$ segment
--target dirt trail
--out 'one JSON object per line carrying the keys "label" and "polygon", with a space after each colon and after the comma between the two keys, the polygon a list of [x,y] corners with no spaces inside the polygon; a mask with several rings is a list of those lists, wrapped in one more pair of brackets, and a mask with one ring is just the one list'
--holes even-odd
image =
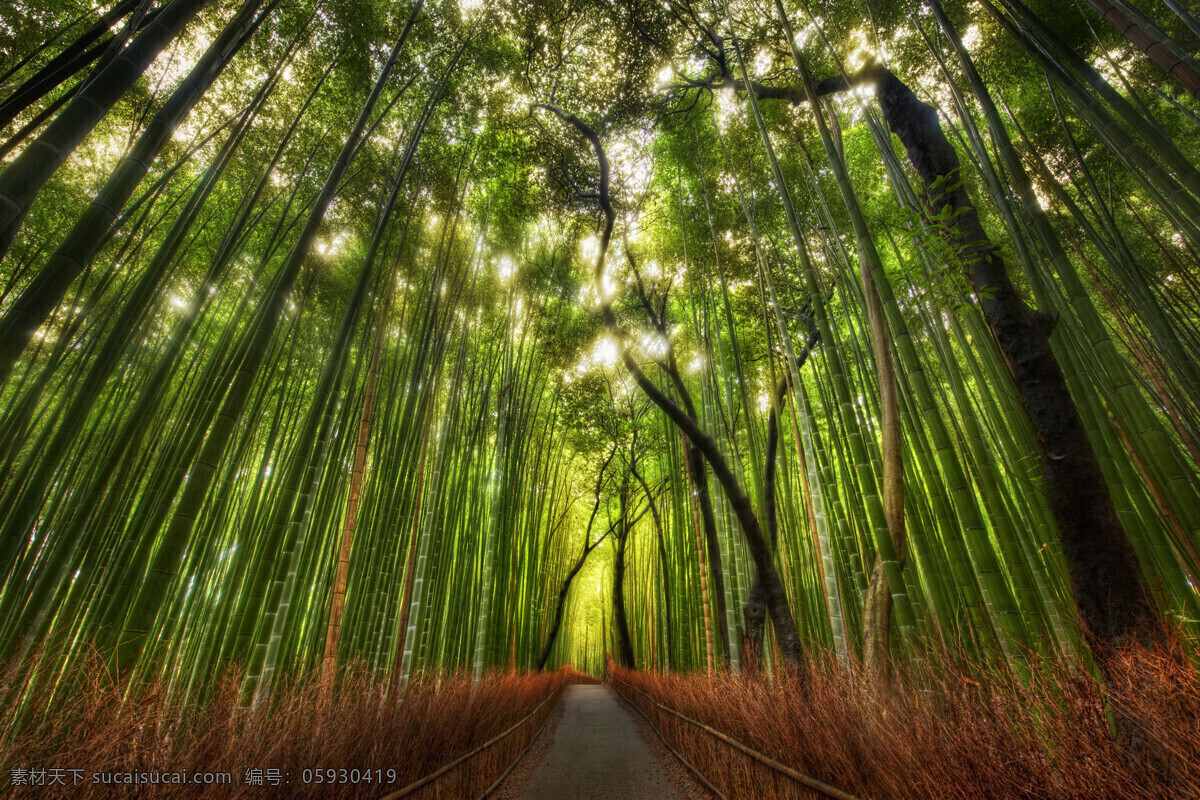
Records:
{"label": "dirt trail", "polygon": [[643,739],[629,712],[619,703],[612,690],[604,685],[575,685],[567,688],[560,701],[563,705],[563,715],[554,733],[554,738],[542,762],[533,772],[519,797],[523,800],[680,800],[681,796],[654,752]]}

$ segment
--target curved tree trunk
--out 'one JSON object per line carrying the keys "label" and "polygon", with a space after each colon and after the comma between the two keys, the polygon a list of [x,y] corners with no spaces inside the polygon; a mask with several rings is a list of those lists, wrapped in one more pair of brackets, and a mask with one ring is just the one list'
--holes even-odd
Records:
{"label": "curved tree trunk", "polygon": [[[777,546],[778,532],[777,503],[775,495],[779,433],[779,413],[786,399],[790,380],[785,369],[785,375],[776,388],[769,411],[764,472],[764,510],[770,544],[773,550]],[[756,574],[743,612],[747,634],[756,659],[761,661],[764,647],[766,610],[765,601],[765,588],[760,575]],[[815,327],[810,325],[809,335],[804,347],[796,359],[798,369],[804,365],[819,339],[819,334]]]}
{"label": "curved tree trunk", "polygon": [[[985,319],[1003,354],[1039,440],[1042,469],[1085,634],[1102,665],[1108,663],[1117,650],[1132,643],[1159,643],[1162,627],[1130,543],[1122,527],[1082,421],[1048,341],[1055,320],[1025,304],[1010,281],[1007,268],[987,234],[961,180],[958,156],[942,131],[935,110],[918,99],[893,73],[877,65],[870,65],[856,76],[853,83],[873,82],[886,123],[906,147],[910,161],[926,186],[931,206],[939,213],[945,208],[957,224],[948,230],[960,248]],[[843,78],[824,80],[817,90],[840,91],[850,87]]]}
{"label": "curved tree trunk", "polygon": [[608,536],[612,529],[607,532],[594,543],[590,542],[591,531],[600,508],[600,498],[606,472],[617,452],[617,447],[615,444],[599,469],[593,493],[594,497],[593,507],[585,530],[584,547],[576,562],[568,573],[559,592],[556,605],[554,618],[537,665],[538,672],[544,670],[552,651],[561,627],[571,583],[584,565],[589,554]]}
{"label": "curved tree trunk", "polygon": [[555,609],[554,617],[536,667],[537,671],[543,671],[551,655],[559,633],[565,612],[565,608],[572,582],[586,562],[587,557],[592,549],[586,547],[565,578],[558,594]]}
{"label": "curved tree trunk", "polygon": [[[688,439],[705,457],[722,487],[742,528],[752,557],[759,572],[763,577],[768,608],[783,657],[791,667],[799,671],[804,663],[804,652],[794,618],[788,605],[788,599],[750,498],[746,495],[716,443],[698,424],[647,377],[624,342],[611,301],[606,299],[601,306],[601,314],[607,328],[621,343],[621,359],[635,381],[657,407],[663,410]],[[548,104],[540,104],[586,137],[592,146],[600,165],[599,202],[604,215],[604,223],[594,275],[597,287],[602,285],[605,272],[605,259],[615,222],[615,213],[611,205],[609,164],[599,137],[595,131],[576,117]]]}

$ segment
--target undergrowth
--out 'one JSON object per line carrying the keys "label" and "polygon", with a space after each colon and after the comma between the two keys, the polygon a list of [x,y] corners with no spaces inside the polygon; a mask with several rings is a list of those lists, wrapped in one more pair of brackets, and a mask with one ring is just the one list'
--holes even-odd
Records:
{"label": "undergrowth", "polygon": [[[1018,680],[968,662],[958,654],[946,653],[913,660],[885,686],[865,676],[859,665],[843,666],[831,658],[818,658],[803,677],[779,673],[776,677],[635,672],[610,665],[612,684],[652,719],[669,743],[730,798],[811,797],[791,780],[648,701],[646,695],[806,775],[866,799],[902,798],[1084,800],[1200,797],[1200,679],[1184,657],[1134,652],[1106,688],[1080,665],[1048,660],[1030,663],[1028,679]],[[97,659],[83,666],[51,695],[48,681],[37,681],[23,704],[8,702],[0,712],[0,784],[3,796],[45,796],[57,775],[59,796],[110,798],[380,798],[434,772],[528,717],[516,731],[410,797],[477,797],[511,765],[548,716],[552,703],[540,704],[566,683],[591,680],[574,672],[494,674],[474,683],[468,674],[416,675],[400,696],[386,693],[387,679],[358,666],[345,669],[328,704],[314,675],[280,682],[266,708],[247,708],[239,694],[240,674],[228,673],[185,706],[168,700],[164,685],[130,689],[111,680]],[[1118,741],[1113,734],[1116,715],[1134,722],[1136,748]],[[149,777],[185,773],[188,784],[148,784]],[[193,782],[205,775],[229,774],[228,782],[204,785]],[[117,776],[144,782],[129,786],[110,783]]]}
{"label": "undergrowth", "polygon": [[[610,665],[614,686],[651,718],[668,742],[730,798],[812,797],[794,782],[700,729],[657,708],[621,682],[634,686],[664,705],[724,733],[772,759],[851,794],[874,800],[901,798],[1081,800],[1200,797],[1200,679],[1183,657],[1146,652],[1131,654],[1107,690],[1080,665],[1049,661],[1033,663],[1028,681],[1005,678],[950,653],[912,665],[885,688],[865,677],[859,665],[844,667],[828,657],[813,664],[805,680],[793,674],[767,680],[724,675],[638,673]],[[1136,727],[1134,747],[1120,744],[1114,735],[1114,712],[1125,715]]]}
{"label": "undergrowth", "polygon": [[[49,689],[36,689],[23,706],[29,714],[18,719],[18,705],[9,702],[0,713],[0,795],[18,797],[62,796],[108,798],[262,798],[267,797],[378,798],[401,789],[475,749],[519,721],[566,683],[590,679],[566,669],[553,673],[492,674],[475,683],[469,674],[417,675],[403,688],[403,696],[386,696],[387,679],[356,666],[345,670],[329,703],[323,702],[318,677],[306,676],[279,683],[267,708],[250,709],[239,696],[240,675],[231,671],[206,689],[205,699],[183,706],[166,701],[165,687],[152,685],[130,691],[109,678],[97,659],[75,673],[68,686],[51,696]],[[409,797],[476,797],[501,775],[534,736],[554,705],[548,702],[515,732]],[[204,786],[197,779],[221,781]]]}

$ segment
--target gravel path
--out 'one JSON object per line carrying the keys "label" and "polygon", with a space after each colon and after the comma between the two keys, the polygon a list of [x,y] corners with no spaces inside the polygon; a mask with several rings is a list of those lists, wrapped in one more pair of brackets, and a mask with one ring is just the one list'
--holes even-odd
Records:
{"label": "gravel path", "polygon": [[497,792],[496,797],[524,800],[701,800],[708,797],[661,744],[643,720],[627,710],[612,689],[604,685],[575,685],[567,688],[559,702],[553,719],[509,779]]}

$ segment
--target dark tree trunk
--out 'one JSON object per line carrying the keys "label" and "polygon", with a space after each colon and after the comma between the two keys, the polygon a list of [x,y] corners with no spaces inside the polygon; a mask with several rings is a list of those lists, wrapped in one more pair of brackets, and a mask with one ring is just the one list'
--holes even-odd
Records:
{"label": "dark tree trunk", "polygon": [[[94,44],[140,4],[140,0],[125,0],[106,14],[72,43],[13,91],[0,105],[0,128],[7,127],[19,113],[51,92],[71,76],[77,73],[100,57],[112,42],[111,36],[98,44]],[[139,28],[149,23],[156,11],[141,20]]]}
{"label": "dark tree trunk", "polygon": [[572,582],[584,565],[592,548],[585,548],[567,575],[559,592],[556,605],[554,618],[537,664],[537,671],[543,671],[549,659],[562,624],[566,604]]}
{"label": "dark tree trunk", "polygon": [[616,536],[617,544],[614,564],[613,591],[614,611],[617,633],[618,656],[621,665],[629,669],[636,669],[636,661],[632,644],[623,591],[626,565],[626,550],[631,529],[627,518],[629,513],[628,505],[627,490],[623,490],[620,500],[620,514],[618,519]]}
{"label": "dark tree trunk", "polygon": [[647,497],[655,528],[660,562],[660,568],[664,600],[664,607],[666,630],[668,666],[674,667],[676,662],[674,648],[672,613],[670,572],[668,564],[668,557],[661,518],[657,506],[657,501],[653,493],[643,477],[635,468],[632,472],[633,476],[637,479]]}
{"label": "dark tree trunk", "polygon": [[[741,526],[757,569],[763,577],[768,610],[775,630],[781,654],[803,680],[804,652],[783,585],[774,564],[751,500],[745,493],[713,439],[647,376],[627,347],[620,355],[626,368],[642,390],[671,420],[703,455],[713,470],[714,476],[721,485]],[[595,269],[597,285],[604,279],[605,259],[615,222],[615,213],[611,205],[609,164],[599,137],[595,131],[576,117],[548,104],[539,104],[579,131],[592,146],[600,165],[599,204],[605,217]],[[607,329],[623,341],[611,300],[601,305],[601,315]]]}
{"label": "dark tree trunk", "polygon": [[[764,513],[770,546],[773,550],[777,547],[778,531],[777,503],[775,496],[775,486],[779,432],[778,413],[784,401],[789,380],[785,377],[779,384],[772,399],[768,420],[764,475]],[[764,586],[760,575],[756,573],[744,611],[746,637],[756,661],[761,661],[764,647],[766,610]]]}
{"label": "dark tree trunk", "polygon": [[7,252],[37,193],[105,114],[141,76],[153,60],[211,0],[172,0],[151,23],[78,94],[40,136],[28,145],[0,174],[0,259]]}
{"label": "dark tree trunk", "polygon": [[[950,232],[960,249],[985,319],[1003,354],[1039,440],[1042,467],[1084,633],[1103,668],[1120,648],[1133,644],[1158,644],[1163,629],[1132,547],[1122,527],[1082,421],[1048,341],[1055,319],[1026,305],[1014,287],[996,246],[991,243],[962,183],[957,154],[943,133],[935,109],[922,102],[891,71],[869,64],[853,81],[874,83],[885,121],[905,146],[910,161],[925,184],[934,213],[949,212]],[[817,85],[821,94],[850,88],[844,78],[832,78]]]}
{"label": "dark tree trunk", "polygon": [[599,468],[593,492],[594,502],[585,531],[584,546],[576,562],[568,573],[559,592],[553,621],[537,665],[537,671],[543,671],[552,651],[561,627],[571,583],[584,565],[590,553],[608,536],[611,529],[594,542],[590,542],[591,532],[601,505],[600,499],[605,480],[605,474],[616,454],[618,449],[615,444]]}
{"label": "dark tree trunk", "polygon": [[[872,61],[849,80],[841,75],[820,81],[815,88],[818,97],[864,85],[873,85],[887,126],[904,144],[909,160],[925,186],[932,211],[953,220],[947,231],[959,248],[983,315],[1002,353],[1039,440],[1041,464],[1084,634],[1107,677],[1117,665],[1117,651],[1130,645],[1162,646],[1165,632],[1132,547],[1116,513],[1110,493],[1061,370],[1049,344],[1054,318],[1027,305],[1014,288],[997,247],[990,241],[962,182],[958,155],[942,130],[935,109],[924,103],[892,72]],[[803,89],[749,84],[760,99],[782,99],[797,105],[808,100]],[[734,79],[722,61],[720,78],[727,84],[746,89],[745,83]]]}
{"label": "dark tree trunk", "polygon": [[[776,387],[770,408],[768,420],[764,473],[764,513],[770,547],[774,550],[777,546],[778,532],[777,502],[775,495],[779,433],[779,415],[785,403],[790,380],[785,369],[784,377]],[[746,636],[751,646],[755,659],[761,661],[764,647],[766,610],[765,587],[760,573],[756,573],[744,612]],[[819,340],[819,334],[810,317],[809,321],[809,333],[804,347],[797,357],[797,369],[802,368]]]}
{"label": "dark tree trunk", "polygon": [[720,659],[722,663],[728,664],[730,659],[730,633],[728,625],[722,558],[716,528],[716,524],[711,494],[709,490],[707,474],[703,454],[694,446],[688,446],[688,456],[700,509],[710,570],[709,574],[713,584],[713,590],[716,599],[714,609],[717,620],[716,627],[719,633]]}
{"label": "dark tree trunk", "polygon": [[[715,626],[719,634],[719,645],[720,651],[716,660],[724,667],[730,663],[731,651],[731,633],[728,623],[723,564],[716,526],[712,497],[709,487],[704,455],[694,443],[689,443],[686,454],[700,511],[712,587],[711,597],[715,595],[713,610]],[[699,422],[694,402],[680,373],[672,350],[663,366],[679,395],[684,410],[693,421]],[[643,294],[641,298],[643,306],[651,316],[652,322],[666,340],[670,341],[664,312],[661,316],[655,313],[652,305]],[[640,293],[641,285],[639,277],[638,286]],[[626,254],[633,261],[627,249]]]}

